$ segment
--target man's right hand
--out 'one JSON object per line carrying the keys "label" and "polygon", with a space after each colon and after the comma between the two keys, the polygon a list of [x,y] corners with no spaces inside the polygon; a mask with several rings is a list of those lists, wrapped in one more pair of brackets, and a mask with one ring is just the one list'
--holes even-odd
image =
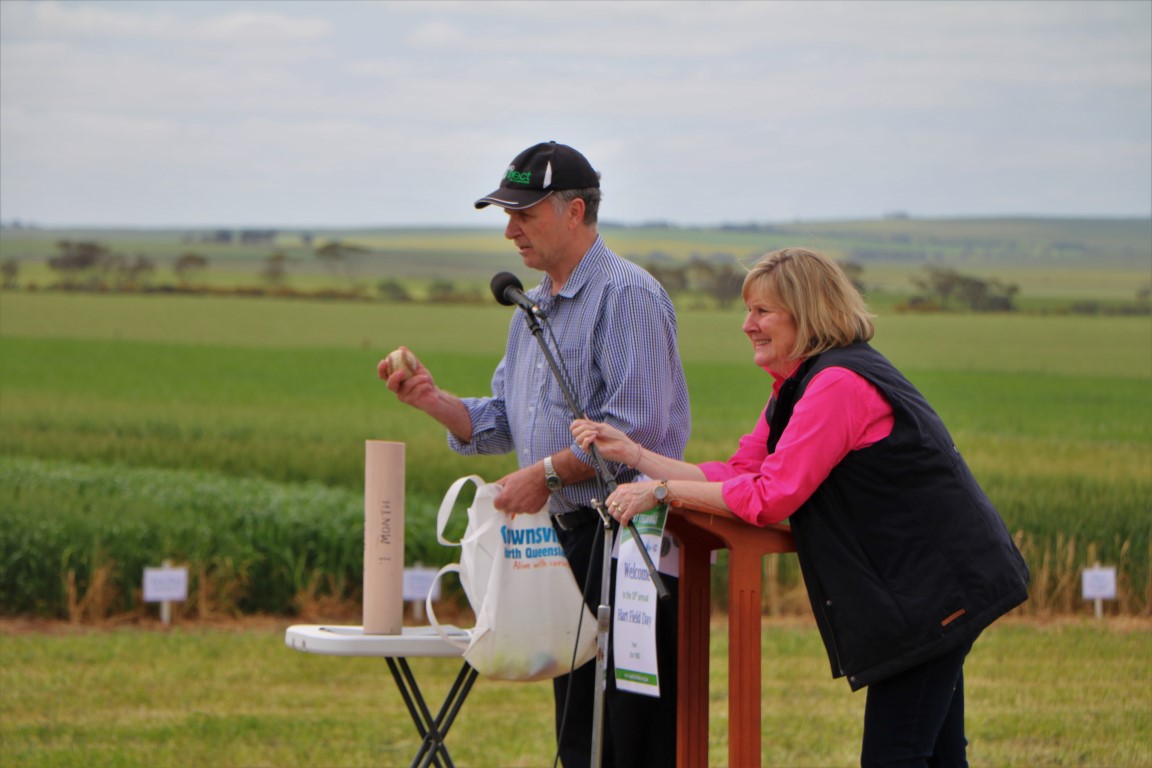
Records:
{"label": "man's right hand", "polygon": [[396,394],[400,402],[423,411],[441,423],[463,442],[469,442],[472,438],[472,428],[470,415],[459,398],[439,389],[425,366],[413,355],[415,366],[414,372],[398,369],[387,375],[387,358],[380,361],[377,367],[377,374],[386,384],[389,390]]}
{"label": "man's right hand", "polygon": [[380,360],[377,367],[377,376],[385,381],[389,390],[395,393],[401,402],[424,411],[431,411],[439,401],[439,391],[430,373],[420,360],[413,355],[416,364],[414,371],[410,373],[402,368],[395,369],[390,375],[386,375],[388,362],[387,358]]}

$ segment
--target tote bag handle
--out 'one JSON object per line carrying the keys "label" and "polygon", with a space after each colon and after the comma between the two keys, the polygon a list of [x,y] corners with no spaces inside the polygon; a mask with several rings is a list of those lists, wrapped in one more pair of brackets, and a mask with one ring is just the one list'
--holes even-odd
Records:
{"label": "tote bag handle", "polygon": [[455,573],[460,576],[460,566],[456,564],[449,564],[442,567],[435,576],[425,599],[426,614],[430,623],[435,629],[441,638],[463,651],[467,649],[470,643],[471,631],[464,637],[454,634],[450,634],[441,624],[435,615],[432,597],[435,592],[435,587],[446,573]]}
{"label": "tote bag handle", "polygon": [[469,475],[456,479],[449,488],[441,502],[437,517],[437,540],[441,545],[459,547],[462,542],[454,542],[445,538],[444,533],[446,526],[462,488],[466,483],[471,482],[479,489],[484,484],[484,480],[478,475]]}

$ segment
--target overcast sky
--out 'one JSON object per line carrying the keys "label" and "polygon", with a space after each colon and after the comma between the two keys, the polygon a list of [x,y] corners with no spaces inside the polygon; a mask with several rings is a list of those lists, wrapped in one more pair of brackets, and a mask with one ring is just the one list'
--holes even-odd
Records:
{"label": "overcast sky", "polygon": [[578,147],[603,175],[602,219],[631,223],[662,219],[682,225],[878,217],[898,210],[916,217],[1007,216],[1152,216],[1152,4],[1149,0],[984,2],[915,0],[830,2],[571,2],[171,1],[35,2],[0,0],[0,221],[55,225],[228,226],[502,225],[498,210],[475,211],[471,202],[495,188],[511,157],[538,140],[555,140]]}

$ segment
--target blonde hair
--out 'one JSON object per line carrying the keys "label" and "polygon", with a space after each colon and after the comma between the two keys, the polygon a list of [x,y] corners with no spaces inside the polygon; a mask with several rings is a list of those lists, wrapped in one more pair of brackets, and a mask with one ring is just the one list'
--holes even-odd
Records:
{"label": "blonde hair", "polygon": [[795,359],[809,357],[830,349],[872,339],[874,333],[873,316],[856,287],[836,262],[820,253],[805,248],[789,247],[770,252],[764,256],[751,268],[743,283],[743,297],[746,304],[752,294],[769,297],[792,315],[797,327],[797,340],[790,356]]}

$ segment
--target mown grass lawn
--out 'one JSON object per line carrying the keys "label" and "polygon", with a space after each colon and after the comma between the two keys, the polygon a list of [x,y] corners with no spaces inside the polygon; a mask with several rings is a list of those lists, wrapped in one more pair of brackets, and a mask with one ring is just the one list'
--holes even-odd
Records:
{"label": "mown grass lawn", "polygon": [[[236,624],[162,626],[154,622],[114,628],[0,622],[0,733],[6,767],[43,768],[102,765],[178,768],[191,766],[372,768],[407,765],[420,742],[382,659],[310,655],[284,646],[285,620],[249,620]],[[1147,620],[1080,620],[1045,623],[1006,619],[985,632],[966,663],[967,719],[973,766],[1144,768],[1152,759],[1152,627]],[[762,678],[763,764],[767,766],[849,767],[857,764],[865,694],[850,692],[845,682],[831,679],[818,634],[808,620],[765,622]],[[483,768],[538,767],[552,764],[552,686],[479,680],[447,739],[456,765]],[[727,765],[726,632],[719,617],[713,627],[709,765]],[[413,659],[413,667],[430,703],[438,706],[459,666],[448,660]]]}

